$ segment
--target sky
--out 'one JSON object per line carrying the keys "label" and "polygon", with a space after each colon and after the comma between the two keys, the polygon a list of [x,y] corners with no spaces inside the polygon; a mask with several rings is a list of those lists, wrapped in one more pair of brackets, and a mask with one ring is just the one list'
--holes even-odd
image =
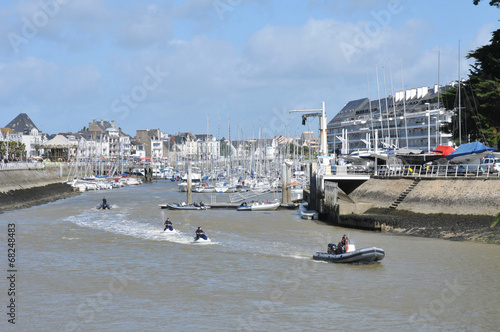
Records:
{"label": "sky", "polygon": [[233,139],[300,135],[303,130],[313,130],[318,136],[319,124],[318,118],[310,118],[303,127],[300,114],[289,114],[290,110],[319,110],[324,101],[328,122],[350,101],[366,97],[377,99],[404,89],[448,83],[467,76],[470,63],[465,57],[467,53],[490,42],[493,30],[499,29],[500,9],[489,6],[486,0],[475,6],[471,0],[351,0],[347,1],[327,0],[146,0],[136,1],[114,0],[58,0],[12,1],[0,0],[0,126],[5,126],[20,113],[27,114],[43,133],[77,132],[94,120],[115,121],[115,125],[133,137],[138,129],[158,129],[168,133],[189,132]]}

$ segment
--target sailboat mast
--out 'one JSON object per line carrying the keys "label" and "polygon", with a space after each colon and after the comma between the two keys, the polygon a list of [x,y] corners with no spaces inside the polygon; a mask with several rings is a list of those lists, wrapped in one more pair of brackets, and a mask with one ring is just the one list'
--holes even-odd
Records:
{"label": "sailboat mast", "polygon": [[378,98],[379,110],[379,114],[380,118],[379,120],[381,125],[381,129],[382,135],[383,137],[383,126],[382,113],[381,102],[380,95],[380,91],[378,75],[378,67],[376,64],[376,69],[377,87]]}
{"label": "sailboat mast", "polygon": [[461,144],[461,140],[462,136],[461,131],[461,90],[460,71],[460,41],[459,39],[458,52],[458,99],[459,123],[459,145]]}
{"label": "sailboat mast", "polygon": [[403,99],[403,114],[405,126],[405,130],[406,148],[408,149],[409,144],[408,143],[408,133],[407,126],[406,107],[406,91],[404,83],[403,69],[402,60],[401,58],[401,77],[402,81]]}
{"label": "sailboat mast", "polygon": [[387,98],[386,79],[385,73],[385,69],[386,68],[382,67],[383,71],[384,87],[385,100],[385,104],[387,120],[387,124],[388,138],[390,144],[391,136],[390,129],[389,108]]}
{"label": "sailboat mast", "polygon": [[374,144],[369,147],[371,148],[377,144],[375,141],[373,118],[372,108],[371,101],[370,85],[369,80],[368,69],[367,71],[367,76],[368,92],[369,110],[370,114],[371,130],[371,134],[373,142],[373,143]]}
{"label": "sailboat mast", "polygon": [[392,72],[392,67],[391,62],[389,59],[390,73],[391,86],[392,100],[393,110],[394,114],[395,134],[396,139],[395,144],[396,148],[399,148],[399,142],[398,123],[398,119],[395,101],[394,87],[393,83]]}

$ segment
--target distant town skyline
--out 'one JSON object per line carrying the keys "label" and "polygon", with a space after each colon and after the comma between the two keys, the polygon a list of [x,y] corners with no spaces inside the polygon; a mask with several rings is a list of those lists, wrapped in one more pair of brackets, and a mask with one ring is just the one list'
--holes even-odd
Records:
{"label": "distant town skyline", "polygon": [[302,1],[241,1],[213,0],[119,2],[95,0],[82,2],[58,0],[34,1],[5,2],[0,13],[0,90],[1,126],[5,126],[20,113],[27,113],[40,130],[46,133],[77,132],[94,119],[114,122],[126,133],[134,136],[136,130],[158,128],[168,133],[187,132],[227,137],[230,121],[232,138],[271,137],[282,134],[296,136],[309,129],[318,134],[318,121],[314,118],[302,127],[300,115],[287,113],[293,109],[318,109],[325,100],[328,122],[351,100],[367,97],[377,99],[402,89],[402,67],[405,89],[438,84],[438,51],[440,55],[440,85],[458,80],[458,46],[460,41],[461,64],[460,77],[467,77],[468,70],[467,53],[489,42],[492,31],[499,28],[498,9],[482,2],[476,7],[469,1],[420,1],[416,3],[407,0],[334,2],[318,0]]}

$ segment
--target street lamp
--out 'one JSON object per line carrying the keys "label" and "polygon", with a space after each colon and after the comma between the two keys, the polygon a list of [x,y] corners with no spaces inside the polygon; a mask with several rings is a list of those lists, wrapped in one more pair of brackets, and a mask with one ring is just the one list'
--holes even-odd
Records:
{"label": "street lamp", "polygon": [[428,124],[428,154],[430,151],[430,103],[425,103],[426,106],[427,104],[428,112],[427,111],[426,115],[428,118],[428,122],[427,120]]}

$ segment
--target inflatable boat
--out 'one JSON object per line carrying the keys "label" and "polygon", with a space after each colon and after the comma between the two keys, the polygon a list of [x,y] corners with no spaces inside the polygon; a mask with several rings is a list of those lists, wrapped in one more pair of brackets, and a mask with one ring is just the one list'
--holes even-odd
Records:
{"label": "inflatable boat", "polygon": [[313,256],[313,260],[318,260],[336,263],[368,263],[380,261],[385,257],[385,253],[383,249],[375,247],[356,249],[354,244],[349,243],[349,247],[348,251],[344,252],[338,252],[336,244],[328,244],[328,252],[326,253],[316,252]]}

